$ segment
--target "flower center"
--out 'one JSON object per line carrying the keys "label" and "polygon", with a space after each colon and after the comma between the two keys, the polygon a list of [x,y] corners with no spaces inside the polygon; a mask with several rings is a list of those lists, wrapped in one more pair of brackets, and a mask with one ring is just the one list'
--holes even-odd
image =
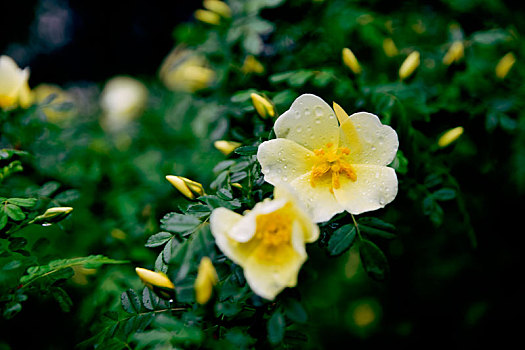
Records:
{"label": "flower center", "polygon": [[256,219],[256,232],[255,237],[260,240],[261,247],[258,250],[258,257],[264,260],[275,260],[280,258],[277,253],[281,247],[289,245],[291,240],[292,223],[290,210],[289,209],[289,204],[286,204],[285,206],[271,213],[267,214],[258,215]]}
{"label": "flower center", "polygon": [[15,101],[15,98],[5,95],[0,95],[0,107],[3,108],[9,107],[13,105]]}
{"label": "flower center", "polygon": [[310,182],[311,186],[315,187],[315,181],[326,175],[331,175],[331,183],[330,192],[334,193],[332,189],[336,189],[340,188],[340,174],[347,176],[352,181],[357,181],[357,176],[353,167],[344,159],[349,155],[350,151],[347,147],[341,147],[337,148],[331,143],[327,143],[325,147],[313,150],[316,158],[317,158],[311,173]]}

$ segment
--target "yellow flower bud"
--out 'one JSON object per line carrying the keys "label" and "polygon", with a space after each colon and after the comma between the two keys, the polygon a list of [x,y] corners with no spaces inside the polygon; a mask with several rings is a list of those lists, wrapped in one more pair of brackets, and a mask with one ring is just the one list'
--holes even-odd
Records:
{"label": "yellow flower bud", "polygon": [[46,210],[43,214],[38,216],[33,219],[30,223],[36,224],[40,224],[44,226],[48,226],[59,221],[63,220],[73,209],[72,207],[54,207]]}
{"label": "yellow flower bud", "polygon": [[20,69],[15,61],[9,56],[2,55],[0,58],[0,108],[5,109],[10,109],[19,106],[26,108],[31,105],[33,98],[31,91],[28,84],[29,74],[29,68]]}
{"label": "yellow flower bud", "polygon": [[399,77],[403,80],[407,78],[417,69],[420,64],[420,53],[417,51],[413,51],[405,60],[402,64],[399,70]]}
{"label": "yellow flower bud", "polygon": [[203,4],[204,8],[213,12],[221,16],[226,18],[230,18],[231,16],[231,10],[230,8],[225,2],[217,0],[204,0]]}
{"label": "yellow flower bud", "polygon": [[343,48],[342,53],[343,62],[352,72],[356,74],[360,74],[362,70],[355,56],[352,51],[348,48]]}
{"label": "yellow flower bud", "polygon": [[218,279],[217,273],[209,257],[202,257],[198,270],[197,278],[196,279],[194,285],[196,300],[199,304],[204,304],[208,302],[212,294],[213,286],[217,285]]}
{"label": "yellow flower bud", "polygon": [[220,16],[212,11],[199,9],[195,11],[194,15],[196,19],[202,22],[207,23],[213,25],[219,25],[220,23]]}
{"label": "yellow flower bud", "polygon": [[257,112],[262,118],[266,118],[269,114],[270,118],[275,116],[275,112],[274,108],[272,104],[269,100],[264,97],[254,93],[251,94],[252,103],[255,108]]}
{"label": "yellow flower bud", "polygon": [[449,145],[455,141],[462,135],[464,131],[463,127],[460,126],[449,130],[444,133],[438,140],[438,146],[442,148],[443,148]]}
{"label": "yellow flower bud", "polygon": [[507,75],[511,68],[512,68],[516,61],[516,59],[515,55],[511,52],[510,52],[501,58],[497,65],[495,69],[495,73],[498,78],[500,79],[504,79]]}
{"label": "yellow flower bud", "polygon": [[263,73],[265,69],[263,65],[252,55],[248,55],[245,59],[242,68],[241,67],[242,72],[246,74],[251,73],[261,74]]}
{"label": "yellow flower bud", "polygon": [[242,189],[243,187],[241,184],[237,183],[232,183],[231,186],[239,189]]}
{"label": "yellow flower bud", "polygon": [[226,156],[233,152],[235,149],[241,146],[241,143],[232,141],[220,140],[214,142],[214,147]]}
{"label": "yellow flower bud", "polygon": [[195,195],[201,196],[205,194],[203,187],[200,183],[191,180],[181,176],[168,175],[166,178],[171,184],[185,196],[189,199],[195,199],[196,197]]}
{"label": "yellow flower bud", "polygon": [[462,41],[456,41],[454,42],[453,42],[449,49],[443,58],[443,64],[447,65],[451,65],[453,62],[457,62],[463,58],[464,54],[464,46]]}
{"label": "yellow flower bud", "polygon": [[165,274],[161,272],[155,272],[147,269],[141,268],[135,268],[136,272],[139,277],[144,284],[150,289],[154,291],[157,295],[165,299],[169,299],[173,298],[175,286]]}
{"label": "yellow flower bud", "polygon": [[382,44],[384,52],[385,52],[386,56],[391,57],[397,56],[399,52],[392,38],[386,38],[383,40],[383,44]]}

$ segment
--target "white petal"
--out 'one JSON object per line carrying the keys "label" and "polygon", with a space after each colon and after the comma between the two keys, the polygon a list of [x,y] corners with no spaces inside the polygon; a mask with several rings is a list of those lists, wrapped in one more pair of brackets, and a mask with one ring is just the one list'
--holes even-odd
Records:
{"label": "white petal", "polygon": [[397,178],[394,169],[385,166],[369,165],[361,165],[357,164],[353,166],[358,179],[355,182],[344,176],[340,176],[340,188],[334,190],[335,197],[341,206],[346,210],[354,215],[382,208],[393,200],[397,194],[398,186]]}
{"label": "white petal", "polygon": [[290,182],[302,175],[311,170],[314,165],[314,153],[295,142],[284,138],[280,138],[264,142],[258,147],[257,157],[262,169],[266,181],[274,185],[281,182]]}
{"label": "white petal", "polygon": [[22,86],[28,80],[29,76],[29,70],[27,69],[21,70],[16,63],[11,57],[3,55],[5,56],[0,56],[0,95],[15,97]]}
{"label": "white petal", "polygon": [[390,126],[381,124],[380,120],[376,115],[365,112],[360,112],[351,115],[347,120],[342,123],[341,130],[340,147],[349,147],[350,153],[347,160],[352,164],[361,164],[388,165],[395,157],[399,144],[397,133]]}
{"label": "white petal", "polygon": [[337,145],[339,141],[339,129],[338,122],[333,111],[327,103],[317,96],[310,94],[304,94],[297,98],[293,103],[289,110],[282,114],[276,121],[274,127],[277,138],[287,138],[310,150],[318,149],[330,142]]}
{"label": "white petal", "polygon": [[300,201],[306,206],[309,214],[314,222],[326,222],[336,214],[345,210],[338,202],[334,196],[334,194],[330,192],[331,182],[331,177],[328,176],[316,179],[315,183],[315,187],[312,187],[310,180],[311,173],[307,173],[290,183]]}
{"label": "white petal", "polygon": [[282,250],[288,255],[283,263],[267,263],[258,258],[256,254],[252,254],[243,266],[245,277],[251,289],[258,295],[266,299],[271,300],[285,288],[297,285],[297,278],[300,268],[307,258],[304,248],[303,232],[299,224],[294,223],[292,235],[293,246]]}

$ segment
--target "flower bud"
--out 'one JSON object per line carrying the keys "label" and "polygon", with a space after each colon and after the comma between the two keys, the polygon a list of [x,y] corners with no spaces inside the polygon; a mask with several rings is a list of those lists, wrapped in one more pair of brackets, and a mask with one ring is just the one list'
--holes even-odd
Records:
{"label": "flower bud", "polygon": [[165,274],[161,272],[156,272],[146,269],[137,267],[136,272],[139,277],[144,284],[162,298],[167,299],[173,299],[175,286]]}
{"label": "flower bud", "polygon": [[15,61],[9,56],[2,55],[0,58],[0,109],[8,109],[15,108],[18,106],[25,108],[29,107],[32,103],[33,97],[28,84],[29,74],[29,68],[20,69]]}
{"label": "flower bud", "polygon": [[459,126],[459,127],[454,128],[447,131],[438,139],[438,146],[442,148],[443,148],[449,145],[455,141],[462,135],[464,131],[463,127]]}
{"label": "flower bud", "polygon": [[204,304],[208,302],[211,297],[213,288],[218,282],[218,278],[217,273],[209,257],[202,257],[198,270],[197,278],[196,279],[194,285],[196,300],[199,304]]}
{"label": "flower bud", "polygon": [[231,10],[230,8],[225,2],[217,0],[204,0],[203,4],[204,8],[217,14],[225,18],[230,18],[231,16]]}
{"label": "flower bud", "polygon": [[33,219],[30,223],[36,224],[40,224],[44,226],[47,226],[60,221],[64,219],[74,209],[71,207],[54,207],[46,210],[43,214],[38,216]]}
{"label": "flower bud", "polygon": [[166,178],[171,184],[185,196],[189,199],[195,199],[196,195],[201,196],[205,194],[203,187],[200,183],[191,180],[181,176],[168,175]]}
{"label": "flower bud", "polygon": [[261,74],[265,71],[264,66],[252,55],[248,55],[245,59],[242,67],[241,68],[242,72],[246,74],[252,73]]}
{"label": "flower bud", "polygon": [[211,25],[219,25],[220,23],[220,17],[218,14],[208,10],[206,10],[199,9],[195,11],[194,15],[196,19],[202,22],[207,23]]}
{"label": "flower bud", "polygon": [[356,74],[360,74],[362,70],[355,56],[352,51],[348,48],[344,48],[342,52],[343,63],[354,73]]}
{"label": "flower bud", "polygon": [[275,111],[273,106],[271,102],[267,99],[266,98],[254,93],[251,94],[252,103],[255,108],[257,112],[262,118],[266,118],[267,116],[274,117],[275,115]]}
{"label": "flower bud", "polygon": [[413,51],[405,60],[402,64],[399,70],[399,76],[401,80],[403,80],[407,78],[417,69],[420,64],[420,53],[417,51]]}
{"label": "flower bud", "polygon": [[386,56],[391,57],[397,56],[399,52],[394,42],[391,38],[386,38],[383,40],[383,44],[382,44],[384,52],[385,52]]}
{"label": "flower bud", "polygon": [[464,46],[462,42],[463,41],[457,41],[453,42],[449,49],[443,58],[443,64],[447,65],[451,65],[453,62],[457,62],[463,58],[464,54]]}
{"label": "flower bud", "polygon": [[161,79],[168,89],[175,91],[194,92],[204,89],[210,86],[216,78],[216,74],[212,69],[208,68],[206,59],[194,52],[185,49],[175,48],[166,58],[161,66],[159,74]]}
{"label": "flower bud", "polygon": [[232,141],[220,140],[214,142],[214,144],[215,148],[225,155],[227,156],[231,153],[237,148],[241,146],[241,143]]}
{"label": "flower bud", "polygon": [[500,79],[504,79],[507,75],[511,68],[512,68],[516,61],[516,59],[515,55],[511,52],[510,52],[501,58],[497,65],[495,69],[495,73],[498,78]]}

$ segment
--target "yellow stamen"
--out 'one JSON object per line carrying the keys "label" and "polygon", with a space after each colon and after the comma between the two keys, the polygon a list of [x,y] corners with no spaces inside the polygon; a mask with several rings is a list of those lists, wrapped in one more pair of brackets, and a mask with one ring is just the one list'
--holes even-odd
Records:
{"label": "yellow stamen", "polygon": [[332,189],[336,189],[340,188],[340,174],[347,176],[352,181],[357,181],[357,176],[353,168],[344,158],[350,154],[350,150],[346,147],[335,148],[333,143],[327,143],[324,148],[316,149],[314,151],[315,156],[317,157],[317,161],[312,170],[310,178],[310,183],[312,187],[315,187],[315,181],[329,172],[331,173],[331,183],[330,192],[334,193]]}
{"label": "yellow stamen", "polygon": [[273,212],[266,214],[258,215],[256,219],[256,232],[255,237],[261,241],[261,245],[256,255],[262,260],[278,262],[286,258],[284,255],[278,254],[279,248],[290,245],[291,243],[292,221],[290,219],[290,205],[288,204]]}

